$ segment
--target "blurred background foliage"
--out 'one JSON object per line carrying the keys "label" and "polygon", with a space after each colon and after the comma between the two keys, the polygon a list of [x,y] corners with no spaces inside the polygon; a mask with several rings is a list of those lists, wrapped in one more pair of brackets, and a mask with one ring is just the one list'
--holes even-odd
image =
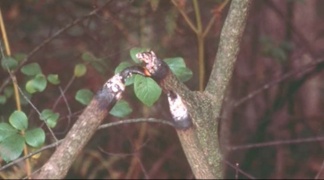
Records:
{"label": "blurred background foliage", "polygon": [[[183,57],[187,65],[193,72],[193,77],[185,83],[191,90],[199,90],[201,79],[199,72],[202,61],[198,60],[202,52],[203,62],[203,81],[207,82],[216,53],[221,28],[229,8],[228,1],[208,0],[198,1],[200,19],[196,20],[197,12],[194,1],[126,0],[121,1],[85,0],[57,1],[51,0],[1,0],[0,5],[5,23],[13,57],[27,57],[27,63],[38,63],[45,75],[58,74],[60,84],[48,84],[45,91],[33,94],[30,100],[34,106],[41,110],[48,108],[60,114],[57,124],[52,130],[58,139],[62,139],[85,106],[75,99],[78,90],[86,88],[95,93],[113,73],[120,62],[131,60],[129,50],[134,47],[150,47],[162,58],[173,57]],[[323,1],[262,0],[253,2],[242,43],[241,49],[220,120],[222,124],[221,136],[226,160],[248,174],[258,178],[311,178],[324,176],[323,168],[324,146],[323,141],[314,141],[324,136],[323,105],[323,84],[322,78],[324,37]],[[173,128],[160,124],[139,123],[122,125],[98,131],[80,155],[69,172],[67,178],[194,178]],[[124,119],[153,117],[167,120],[171,119],[165,95],[151,107],[147,107],[137,100],[133,90],[129,88],[123,96],[133,109],[132,113]],[[22,109],[28,117],[30,127],[42,127],[46,133],[46,145],[55,141],[33,108],[26,102],[22,101]],[[2,179],[26,177],[25,160],[0,172]],[[11,96],[0,107],[1,122],[8,122],[8,118],[15,109],[15,98]],[[31,158],[32,171],[37,170],[50,156],[52,149],[41,152],[40,156]],[[197,34],[184,18],[183,11],[194,25],[201,23],[203,30],[207,30],[202,43],[197,38]],[[6,70],[0,70],[0,95],[13,85],[4,83],[9,76]],[[225,165],[225,178],[246,177],[235,168]],[[102,11],[86,18],[68,28],[63,28],[75,20],[87,15],[96,8],[104,5]],[[27,79],[24,73],[17,71],[16,76],[20,87],[24,90]],[[266,84],[270,85],[257,95],[242,102],[250,94]],[[65,30],[46,44],[41,44],[61,29]],[[121,119],[109,115],[104,122],[106,123]],[[312,142],[301,141],[297,143],[288,140],[310,138]],[[280,142],[275,145],[262,146],[257,143]],[[81,63],[82,68],[75,72],[75,66]],[[253,148],[236,146],[252,144]],[[31,56],[27,55],[39,47],[36,53]],[[297,72],[284,79],[285,75]],[[203,47],[203,51],[198,51],[199,47]],[[2,159],[1,164],[6,165]]]}

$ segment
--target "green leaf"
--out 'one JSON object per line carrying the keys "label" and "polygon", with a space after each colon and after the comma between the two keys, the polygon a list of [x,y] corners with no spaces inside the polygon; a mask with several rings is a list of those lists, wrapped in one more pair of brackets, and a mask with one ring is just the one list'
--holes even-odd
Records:
{"label": "green leaf", "polygon": [[140,63],[140,59],[139,61],[136,57],[136,54],[140,52],[144,52],[149,50],[149,48],[141,48],[135,47],[130,50],[130,55],[133,61],[137,62],[135,63]]}
{"label": "green leaf", "polygon": [[125,61],[126,62],[122,62],[116,67],[115,72],[115,74],[119,73],[128,67],[132,66],[133,65],[129,62]]}
{"label": "green leaf", "polygon": [[38,74],[41,74],[42,72],[41,68],[38,63],[32,63],[25,65],[21,68],[21,72],[26,75],[30,76],[34,76]]}
{"label": "green leaf", "polygon": [[43,129],[39,128],[34,128],[36,129],[29,130],[25,132],[25,139],[27,144],[33,147],[39,147],[44,144],[45,140],[45,131],[44,133]]}
{"label": "green leaf", "polygon": [[15,128],[19,130],[24,130],[28,128],[28,119],[24,112],[20,111],[16,111],[18,110],[15,111],[10,115],[9,120],[10,124]]}
{"label": "green leaf", "polygon": [[20,62],[26,58],[27,56],[27,54],[23,53],[16,53],[12,56],[19,62]]}
{"label": "green leaf", "polygon": [[0,156],[7,162],[12,161],[16,159],[21,155],[25,144],[25,140],[24,139],[21,135],[17,134],[13,134],[5,139],[0,143]]}
{"label": "green leaf", "polygon": [[2,95],[0,95],[0,104],[5,104],[7,99],[6,96]]}
{"label": "green leaf", "polygon": [[185,63],[183,59],[184,58],[178,57],[174,57],[176,58],[168,58],[163,60],[167,63],[171,70],[180,81],[184,82],[188,80],[192,77],[193,73],[192,72],[189,68],[187,68]]}
{"label": "green leaf", "polygon": [[44,91],[47,85],[47,81],[45,76],[42,74],[37,74],[34,78],[30,80],[26,83],[25,87],[28,93],[32,93],[31,94],[36,92],[40,92]]}
{"label": "green leaf", "polygon": [[[122,62],[116,67],[115,71],[115,75],[116,74],[120,72],[128,67],[132,66],[133,65],[129,62]],[[133,84],[134,80],[134,76],[130,76],[132,77],[127,78],[125,82],[126,87],[127,86]]]}
{"label": "green leaf", "polygon": [[132,112],[132,108],[129,105],[125,100],[121,100],[117,102],[114,106],[109,113],[114,116],[120,118],[126,117],[128,115]]}
{"label": "green leaf", "polygon": [[55,85],[59,84],[60,82],[59,78],[57,74],[50,74],[47,76],[47,80],[51,83]]}
{"label": "green leaf", "polygon": [[6,69],[9,68],[9,70],[15,69],[18,65],[18,64],[17,60],[11,57],[3,57],[1,61],[1,65],[4,70],[8,70]]}
{"label": "green leaf", "polygon": [[5,123],[0,123],[0,142],[1,142],[8,137],[12,135],[17,133],[17,130],[10,125],[11,124]]}
{"label": "green leaf", "polygon": [[84,105],[88,105],[90,102],[93,96],[93,93],[88,89],[81,89],[79,90],[78,90],[75,96],[75,99],[80,103]]}
{"label": "green leaf", "polygon": [[4,94],[7,98],[11,97],[13,93],[13,89],[12,86],[7,86],[4,90]]}
{"label": "green leaf", "polygon": [[82,77],[84,74],[85,76],[85,74],[87,70],[86,66],[83,64],[77,64],[74,69],[74,76],[78,77]]}
{"label": "green leaf", "polygon": [[175,69],[181,67],[186,67],[186,65],[184,59],[181,57],[175,57],[173,58],[167,58],[163,60],[168,64],[168,65],[170,68],[174,68]]}
{"label": "green leaf", "polygon": [[176,22],[178,18],[178,14],[179,14],[177,9],[173,8],[169,10],[166,15],[164,21],[165,19],[165,27],[167,32],[170,36],[174,34],[175,30],[176,30],[177,24]]}
{"label": "green leaf", "polygon": [[156,84],[156,83],[153,79],[144,77],[139,75],[135,75],[134,88],[135,94],[144,104],[148,106],[152,106],[159,98],[161,94],[162,91],[158,84]]}
{"label": "green leaf", "polygon": [[40,119],[44,121],[45,121],[45,122],[50,128],[54,128],[56,126],[58,118],[59,118],[59,113],[55,113],[51,110],[49,109],[45,109],[41,112]]}
{"label": "green leaf", "polygon": [[81,57],[83,61],[88,62],[96,61],[97,59],[92,53],[88,52],[84,52]]}
{"label": "green leaf", "polygon": [[95,70],[101,74],[104,74],[106,70],[105,64],[104,66],[103,63],[96,62],[92,62],[91,65],[92,66],[96,69]]}
{"label": "green leaf", "polygon": [[103,59],[95,57],[91,52],[84,52],[82,55],[82,60],[86,62],[90,62],[91,66],[93,66],[96,70],[97,71],[101,74],[104,74],[106,70],[109,66],[107,65],[106,61],[103,60]]}

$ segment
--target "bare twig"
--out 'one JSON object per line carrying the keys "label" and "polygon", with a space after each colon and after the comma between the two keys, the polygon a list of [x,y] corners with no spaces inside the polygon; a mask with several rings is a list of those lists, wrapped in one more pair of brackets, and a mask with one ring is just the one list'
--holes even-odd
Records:
{"label": "bare twig", "polygon": [[266,147],[270,146],[283,145],[297,144],[302,143],[308,143],[313,142],[324,141],[324,136],[320,136],[322,137],[303,138],[299,139],[287,140],[271,141],[271,142],[258,143],[248,144],[236,146],[232,146],[227,148],[227,149],[232,151],[237,150],[245,149],[256,148]]}
{"label": "bare twig", "polygon": [[264,85],[258,89],[255,90],[251,92],[246,96],[235,102],[233,106],[236,107],[240,106],[241,105],[247,101],[253,98],[265,90],[266,90],[288,79],[289,78],[293,77],[294,75],[306,73],[307,72],[312,68],[319,66],[319,65],[324,63],[324,59],[318,59],[320,60],[313,61],[302,67],[291,71],[286,73],[282,75],[278,78]]}

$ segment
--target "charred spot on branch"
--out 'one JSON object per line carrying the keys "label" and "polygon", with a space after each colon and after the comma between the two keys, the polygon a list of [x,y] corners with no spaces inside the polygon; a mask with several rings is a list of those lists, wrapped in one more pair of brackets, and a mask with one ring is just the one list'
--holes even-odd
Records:
{"label": "charred spot on branch", "polygon": [[151,50],[150,51],[138,53],[136,55],[137,58],[145,64],[145,67],[150,74],[150,75],[155,81],[159,82],[163,80],[168,74],[170,71],[168,65],[163,61],[157,57],[155,53]]}
{"label": "charred spot on branch", "polygon": [[135,74],[138,74],[144,76],[148,76],[150,75],[146,73],[146,69],[140,66],[134,66],[126,68],[121,72],[120,71],[120,75],[124,78],[122,78],[124,84],[125,82],[125,80]]}
{"label": "charred spot on branch", "polygon": [[122,97],[122,93],[124,92],[125,88],[125,80],[134,74],[139,74],[145,76],[145,70],[143,67],[133,66],[134,67],[129,67],[125,69],[121,72],[116,74],[105,83],[101,90],[97,92],[95,98],[99,103],[99,107],[102,109],[106,109],[112,106]]}
{"label": "charred spot on branch", "polygon": [[170,110],[171,113],[174,121],[173,122],[175,128],[184,130],[192,126],[192,121],[187,109],[186,105],[183,102],[180,96],[176,93],[172,91],[169,91],[167,95],[168,97],[168,99]]}

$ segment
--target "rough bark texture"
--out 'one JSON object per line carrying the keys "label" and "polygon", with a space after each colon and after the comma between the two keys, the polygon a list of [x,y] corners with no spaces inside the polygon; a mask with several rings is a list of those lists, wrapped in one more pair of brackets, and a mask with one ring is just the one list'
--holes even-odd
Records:
{"label": "rough bark texture", "polygon": [[61,179],[65,177],[70,167],[76,158],[79,153],[84,147],[96,131],[98,127],[106,116],[109,111],[113,106],[116,101],[116,97],[104,89],[102,91],[98,92],[96,97],[92,99],[90,103],[78,119],[69,132],[66,136],[64,140],[58,147],[54,153],[44,166],[41,169],[40,173],[33,178],[37,179]]}
{"label": "rough bark texture", "polygon": [[[221,35],[221,39],[216,59],[208,85],[205,92],[192,92],[176,79],[173,74],[169,73],[170,75],[166,77],[160,85],[163,89],[172,90],[180,95],[187,106],[193,121],[193,126],[185,130],[177,130],[178,135],[184,151],[196,178],[201,179],[218,179],[222,177],[221,155],[218,140],[217,118],[219,114],[226,88],[231,77],[233,68],[239,49],[240,40],[245,26],[245,22],[250,1],[246,0],[233,0]],[[64,141],[58,148],[47,163],[42,167],[40,174],[35,178],[44,179],[52,178],[56,179],[63,178],[79,152],[84,147],[108,112],[108,108],[103,108],[104,102],[100,102],[99,99],[93,99],[84,112],[79,118],[66,137]]]}
{"label": "rough bark texture", "polygon": [[46,164],[42,168],[39,174],[34,178],[39,179],[59,179],[64,178],[68,171],[71,165],[74,161],[78,153],[80,152],[97,129],[101,122],[107,114],[107,110],[103,110],[99,108],[99,104],[97,100],[94,99],[85,110],[83,114],[80,116],[78,121],[74,125],[65,138],[63,142],[57,149]]}
{"label": "rough bark texture", "polygon": [[[250,6],[250,1],[233,0],[231,4],[230,10],[221,34],[221,40],[218,53],[217,54],[217,60],[214,65],[211,77],[205,92],[192,92],[176,79],[172,73],[167,73],[168,75],[160,81],[158,77],[158,81],[164,92],[173,91],[180,95],[187,107],[193,122],[193,126],[186,130],[177,129],[178,136],[189,163],[196,178],[201,179],[222,178],[222,156],[220,150],[218,139],[218,127],[217,118],[219,115],[223,100],[226,88],[232,75],[234,64],[238,54],[241,38],[244,30],[249,4]],[[165,73],[157,71],[157,74],[161,75]],[[151,63],[145,57],[146,63]]]}

